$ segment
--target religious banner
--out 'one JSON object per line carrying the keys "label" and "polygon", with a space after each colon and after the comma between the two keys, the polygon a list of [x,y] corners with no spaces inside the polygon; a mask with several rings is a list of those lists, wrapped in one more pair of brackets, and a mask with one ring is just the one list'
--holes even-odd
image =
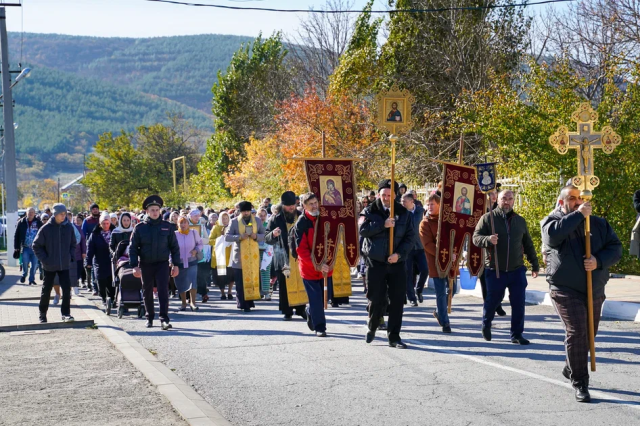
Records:
{"label": "religious banner", "polygon": [[496,187],[496,163],[485,163],[481,164],[476,164],[475,167],[476,167],[478,186],[481,192],[486,193],[493,191]]}
{"label": "religious banner", "polygon": [[356,185],[352,159],[319,159],[305,159],[305,169],[310,190],[317,196],[320,206],[320,214],[315,227],[312,259],[317,269],[323,262],[333,268],[336,261],[339,240],[341,234],[344,242],[344,257],[350,267],[354,267],[358,264],[359,250],[359,241],[356,206]]}
{"label": "religious banner", "polygon": [[445,278],[454,267],[454,263],[451,254],[456,253],[458,260],[464,248],[463,244],[466,238],[469,238],[466,247],[468,253],[467,264],[470,274],[475,277],[482,271],[484,262],[483,251],[472,243],[472,238],[475,227],[485,211],[485,197],[478,187],[475,168],[459,164],[443,163],[443,179],[438,231],[436,264],[440,278]]}

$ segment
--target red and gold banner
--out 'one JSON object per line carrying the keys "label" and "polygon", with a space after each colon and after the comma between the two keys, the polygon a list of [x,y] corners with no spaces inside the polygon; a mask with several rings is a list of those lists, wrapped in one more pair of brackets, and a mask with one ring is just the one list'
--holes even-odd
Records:
{"label": "red and gold banner", "polygon": [[326,262],[330,267],[334,266],[341,234],[343,235],[344,247],[344,256],[349,266],[353,267],[357,265],[359,254],[358,248],[359,244],[356,205],[356,184],[352,160],[336,159],[305,159],[305,169],[310,190],[318,197],[320,208],[320,215],[316,224],[314,235],[314,249],[312,258],[316,267]]}
{"label": "red and gold banner", "polygon": [[467,264],[471,275],[476,276],[482,271],[484,262],[483,250],[475,246],[472,241],[473,234],[476,225],[485,211],[485,197],[478,187],[475,168],[453,163],[443,163],[444,168],[439,220],[436,263],[440,277],[445,278],[453,268],[452,254],[456,253],[458,260],[463,250],[463,244],[466,238],[469,238],[467,245]]}

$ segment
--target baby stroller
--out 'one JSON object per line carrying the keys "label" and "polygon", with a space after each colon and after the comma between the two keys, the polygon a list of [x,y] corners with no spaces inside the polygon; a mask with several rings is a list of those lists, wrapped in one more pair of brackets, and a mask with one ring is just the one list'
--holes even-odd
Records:
{"label": "baby stroller", "polygon": [[112,263],[114,280],[113,284],[116,289],[115,297],[117,301],[118,311],[118,318],[122,318],[125,312],[130,308],[137,308],[138,318],[142,318],[145,314],[145,310],[142,295],[142,283],[140,278],[136,278],[133,274],[133,269],[130,265],[128,258],[128,249],[129,241],[124,240],[118,243]]}

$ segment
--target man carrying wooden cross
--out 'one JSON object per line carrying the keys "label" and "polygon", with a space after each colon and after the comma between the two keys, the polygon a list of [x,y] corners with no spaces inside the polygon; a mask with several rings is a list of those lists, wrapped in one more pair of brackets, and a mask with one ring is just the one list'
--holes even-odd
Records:
{"label": "man carrying wooden cross", "polygon": [[591,216],[591,258],[585,259],[585,219],[591,215],[592,204],[581,199],[579,189],[571,184],[562,189],[559,199],[560,207],[541,221],[542,238],[544,245],[548,248],[547,261],[547,278],[550,288],[550,295],[556,310],[565,327],[566,363],[561,373],[571,381],[575,391],[575,397],[578,402],[590,402],[588,363],[589,343],[588,339],[587,304],[587,271],[592,271],[594,329],[596,334],[605,297],[605,286],[609,279],[609,268],[618,262],[622,255],[622,244],[609,224],[603,218]]}

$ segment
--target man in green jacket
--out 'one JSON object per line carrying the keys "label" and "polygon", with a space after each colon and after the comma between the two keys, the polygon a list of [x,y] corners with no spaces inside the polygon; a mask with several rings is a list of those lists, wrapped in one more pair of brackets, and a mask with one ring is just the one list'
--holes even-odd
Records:
{"label": "man in green jacket", "polygon": [[[489,213],[482,216],[475,229],[472,242],[477,246],[486,249],[485,275],[487,290],[487,296],[484,302],[483,313],[482,334],[485,340],[491,341],[491,325],[494,318],[496,309],[504,297],[505,289],[509,288],[509,299],[512,310],[511,329],[511,342],[515,344],[528,345],[529,341],[522,336],[524,330],[526,279],[526,268],[524,264],[523,253],[532,266],[532,275],[534,279],[538,276],[539,266],[537,255],[525,219],[513,212],[514,198],[514,193],[508,189],[499,194],[497,208],[493,210],[495,233],[492,232]],[[494,256],[493,246],[497,246],[498,273]]]}

